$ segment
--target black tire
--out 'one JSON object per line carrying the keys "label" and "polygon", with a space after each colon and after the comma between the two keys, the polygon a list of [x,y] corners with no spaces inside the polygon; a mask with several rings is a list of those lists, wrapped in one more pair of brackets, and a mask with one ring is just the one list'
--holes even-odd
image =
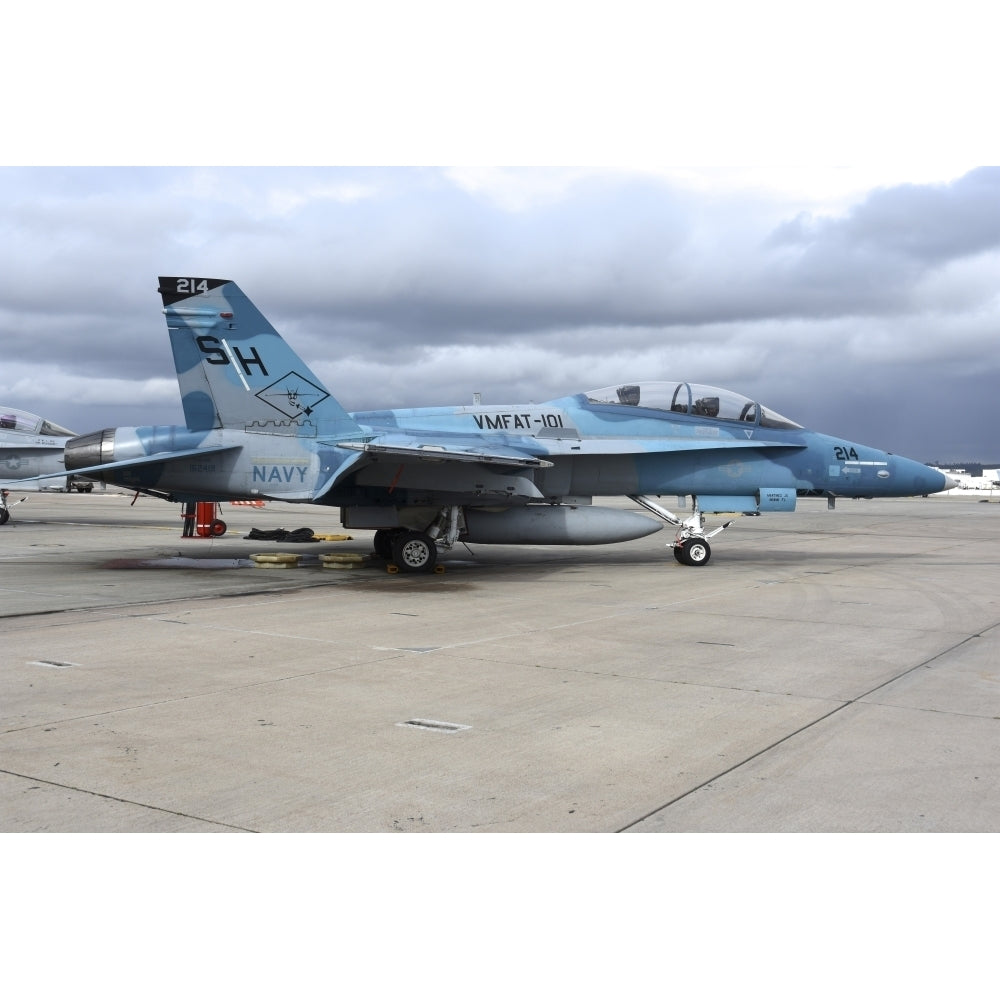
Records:
{"label": "black tire", "polygon": [[711,558],[711,547],[706,540],[698,538],[691,538],[686,541],[681,550],[681,561],[687,566],[705,566]]}
{"label": "black tire", "polygon": [[211,537],[219,537],[225,534],[227,530],[227,524],[223,521],[219,519],[215,519],[210,524],[209,528]]}
{"label": "black tire", "polygon": [[0,509],[0,526],[6,524],[10,517],[10,512],[6,509]]}
{"label": "black tire", "polygon": [[373,548],[376,555],[385,560],[390,562],[393,558],[393,541],[395,536],[399,533],[399,529],[377,529],[373,538]]}
{"label": "black tire", "polygon": [[433,540],[423,532],[409,531],[404,531],[393,539],[392,552],[393,562],[402,572],[431,572],[436,562],[437,556],[437,549]]}
{"label": "black tire", "polygon": [[683,550],[683,546],[676,546],[672,549],[675,560],[679,563],[684,563]]}

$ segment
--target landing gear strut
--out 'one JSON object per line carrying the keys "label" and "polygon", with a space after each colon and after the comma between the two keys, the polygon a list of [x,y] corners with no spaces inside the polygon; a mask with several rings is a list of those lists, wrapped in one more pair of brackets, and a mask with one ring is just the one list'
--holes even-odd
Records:
{"label": "landing gear strut", "polygon": [[697,507],[697,497],[693,497],[693,511],[691,516],[683,520],[677,517],[647,496],[629,495],[631,499],[642,507],[678,529],[673,542],[668,544],[679,563],[690,566],[706,566],[711,557],[711,547],[707,540],[727,529],[732,522],[728,521],[710,532],[705,532],[705,515]]}

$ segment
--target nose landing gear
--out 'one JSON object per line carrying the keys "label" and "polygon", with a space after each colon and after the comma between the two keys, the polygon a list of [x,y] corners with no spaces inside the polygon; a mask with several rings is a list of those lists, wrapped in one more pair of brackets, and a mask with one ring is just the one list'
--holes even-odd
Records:
{"label": "nose landing gear", "polygon": [[709,532],[705,532],[705,517],[703,512],[698,509],[697,497],[693,497],[693,511],[690,517],[682,520],[664,508],[647,496],[629,495],[631,499],[642,507],[668,523],[678,528],[674,541],[667,546],[673,549],[674,558],[683,565],[692,566],[706,566],[711,557],[711,547],[708,540],[731,526],[732,520]]}
{"label": "nose landing gear", "polygon": [[12,503],[8,503],[7,499],[9,495],[9,491],[3,488],[0,492],[0,526],[6,524],[10,519],[10,508],[24,502],[27,498],[23,497],[19,500]]}

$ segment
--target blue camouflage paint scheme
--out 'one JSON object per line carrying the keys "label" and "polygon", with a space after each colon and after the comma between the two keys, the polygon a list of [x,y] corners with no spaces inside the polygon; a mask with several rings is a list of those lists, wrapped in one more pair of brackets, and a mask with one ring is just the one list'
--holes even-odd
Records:
{"label": "blue camouflage paint scheme", "polygon": [[[682,523],[641,498],[691,494],[702,511],[792,509],[796,494],[893,497],[927,494],[948,488],[945,475],[920,463],[810,430],[733,391],[683,382],[636,382],[570,395],[539,404],[485,405],[371,410],[348,413],[236,285],[227,279],[160,278],[160,288],[186,423],[184,427],[116,428],[74,439],[66,447],[67,468],[174,500],[270,499],[340,506],[345,525],[353,519],[398,533],[406,529],[430,538],[458,538],[464,513],[547,504],[576,509],[601,496],[629,496],[668,523]],[[563,508],[553,542],[640,531],[649,518],[627,512],[612,529],[612,515],[566,514]],[[685,522],[674,549],[709,538],[700,515]],[[545,536],[545,510],[535,506],[531,537]]]}

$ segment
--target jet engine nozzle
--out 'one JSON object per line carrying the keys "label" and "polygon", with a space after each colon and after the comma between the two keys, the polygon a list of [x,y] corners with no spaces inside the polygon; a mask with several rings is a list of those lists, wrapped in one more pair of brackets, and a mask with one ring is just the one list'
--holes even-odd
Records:
{"label": "jet engine nozzle", "polygon": [[115,429],[104,429],[104,430],[72,438],[66,443],[64,452],[66,469],[70,471],[114,462]]}

